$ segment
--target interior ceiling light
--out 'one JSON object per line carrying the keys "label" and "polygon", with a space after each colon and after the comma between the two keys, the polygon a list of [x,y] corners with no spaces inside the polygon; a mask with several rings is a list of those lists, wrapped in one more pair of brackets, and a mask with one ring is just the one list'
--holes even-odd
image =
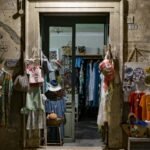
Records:
{"label": "interior ceiling light", "polygon": [[58,34],[64,31],[63,30],[61,27],[53,27],[52,31],[58,33]]}

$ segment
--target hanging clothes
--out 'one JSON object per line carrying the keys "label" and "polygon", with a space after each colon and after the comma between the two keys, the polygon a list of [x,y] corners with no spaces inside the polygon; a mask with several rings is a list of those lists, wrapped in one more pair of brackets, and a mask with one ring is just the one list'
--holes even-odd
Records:
{"label": "hanging clothes", "polygon": [[83,65],[83,64],[82,62],[79,74],[79,82],[80,82],[79,86],[80,84],[79,89],[79,94],[83,94],[83,90],[84,78]]}
{"label": "hanging clothes", "polygon": [[[45,102],[45,109],[46,113],[50,114],[51,113],[53,112],[57,114],[57,117],[61,118],[65,118],[65,114],[66,108],[65,98],[63,97],[57,99],[56,98],[52,99],[54,98],[50,99],[47,99]],[[63,140],[64,136],[64,125],[62,124],[60,125],[61,131],[61,137]]]}
{"label": "hanging clothes", "polygon": [[107,121],[107,113],[105,107],[106,109],[106,93],[104,87],[103,88],[104,82],[104,75],[102,74],[100,74],[101,81],[101,85],[100,94],[101,95],[100,98],[101,100],[99,104],[99,108],[97,120],[97,124],[100,126],[104,124],[105,121]]}
{"label": "hanging clothes", "polygon": [[26,103],[25,107],[21,109],[21,113],[29,115],[28,116],[26,129],[30,130],[33,129],[33,130],[36,129],[43,129],[44,127],[44,119],[45,111],[44,104],[41,93],[40,87],[31,87],[29,92],[27,92],[26,99]]}
{"label": "hanging clothes", "polygon": [[88,87],[89,93],[88,101],[90,102],[93,101],[94,95],[94,85],[95,81],[94,83],[95,79],[95,72],[94,67],[92,62],[90,62],[89,65],[89,83]]}
{"label": "hanging clothes", "polygon": [[142,120],[142,107],[140,105],[141,98],[144,94],[144,92],[139,92],[133,91],[135,92],[131,92],[129,96],[129,102],[130,108],[130,112],[134,113],[138,119]]}
{"label": "hanging clothes", "polygon": [[144,94],[141,99],[140,104],[140,105],[142,108],[142,120],[146,120],[150,121],[150,94]]}
{"label": "hanging clothes", "polygon": [[99,65],[96,61],[94,64],[94,67],[95,76],[94,85],[94,90],[93,101],[93,105],[91,106],[96,107],[98,107],[99,103],[99,95],[100,97],[99,92],[100,80],[100,76],[99,67],[98,69]]}
{"label": "hanging clothes", "polygon": [[80,68],[82,63],[82,59],[83,60],[81,57],[77,57],[75,63],[75,68]]}
{"label": "hanging clothes", "polygon": [[107,90],[111,81],[113,80],[115,76],[114,77],[115,74],[114,65],[113,61],[108,59],[104,59],[99,65],[99,68],[104,75],[104,84],[105,82],[104,86],[105,90]]}
{"label": "hanging clothes", "polygon": [[45,102],[45,109],[46,113],[52,113],[52,112],[56,113],[58,117],[63,118],[65,113],[66,107],[65,100],[62,98],[56,100],[55,98],[54,100],[52,99],[49,100],[48,98]]}
{"label": "hanging clothes", "polygon": [[12,80],[11,75],[1,70],[0,73],[0,126],[3,127],[7,127],[8,125],[9,120],[10,106],[10,101],[12,90]]}

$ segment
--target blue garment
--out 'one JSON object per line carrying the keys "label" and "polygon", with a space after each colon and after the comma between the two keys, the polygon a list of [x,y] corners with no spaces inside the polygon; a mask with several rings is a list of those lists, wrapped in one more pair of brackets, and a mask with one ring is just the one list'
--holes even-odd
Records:
{"label": "blue garment", "polygon": [[82,60],[84,60],[80,57],[77,57],[75,62],[75,66],[76,68],[80,68],[81,66]]}
{"label": "blue garment", "polygon": [[[51,100],[53,99],[45,101],[45,109],[46,113],[51,113],[52,112],[56,113],[58,117],[64,117],[66,108],[65,100],[64,98],[57,100]],[[60,127],[61,129],[61,136],[63,140],[64,134],[64,126],[62,123]]]}
{"label": "blue garment", "polygon": [[65,101],[62,97],[62,99],[56,100],[49,100],[45,101],[45,109],[46,113],[51,113],[52,112],[56,113],[58,117],[64,117],[64,115],[66,108]]}
{"label": "blue garment", "polygon": [[99,88],[100,78],[100,74],[98,66],[99,66],[98,63],[94,63],[94,66],[93,66],[95,73],[95,79],[94,83],[95,81],[94,86],[94,92],[93,101],[93,105],[91,106],[95,107],[99,107]]}
{"label": "blue garment", "polygon": [[[86,81],[85,85],[86,83],[85,87],[87,88],[89,84],[90,74],[89,75],[90,71],[90,67],[88,63],[86,66]],[[89,105],[88,96],[89,94],[87,89],[86,91],[86,106]]]}
{"label": "blue garment", "polygon": [[146,127],[148,124],[144,121],[140,120],[133,123],[136,125],[140,125]]}

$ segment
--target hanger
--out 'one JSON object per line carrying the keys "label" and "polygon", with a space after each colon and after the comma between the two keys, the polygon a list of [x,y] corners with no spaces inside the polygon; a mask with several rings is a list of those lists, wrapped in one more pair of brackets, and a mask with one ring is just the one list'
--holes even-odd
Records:
{"label": "hanger", "polygon": [[135,89],[135,93],[140,93],[142,91],[140,91],[138,83],[135,84],[136,91]]}
{"label": "hanger", "polygon": [[0,64],[0,70],[5,73],[11,75],[8,71],[5,70],[3,66],[4,66],[5,62],[5,60],[3,60]]}
{"label": "hanger", "polygon": [[37,65],[35,64],[39,65],[40,63],[40,57],[39,59],[29,58],[30,59],[26,59],[25,62],[27,64],[34,64]]}
{"label": "hanger", "polygon": [[2,67],[0,70],[3,71],[3,72],[8,74],[11,75],[11,74]]}

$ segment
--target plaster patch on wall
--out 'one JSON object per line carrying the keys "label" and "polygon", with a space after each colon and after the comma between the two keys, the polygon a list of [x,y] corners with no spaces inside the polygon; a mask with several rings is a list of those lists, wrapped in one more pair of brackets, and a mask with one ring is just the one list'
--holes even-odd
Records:
{"label": "plaster patch on wall", "polygon": [[14,30],[9,26],[0,21],[0,27],[1,27],[8,33],[10,37],[16,44],[20,44],[20,38]]}
{"label": "plaster patch on wall", "polygon": [[0,9],[3,10],[12,10],[17,8],[17,0],[0,0]]}
{"label": "plaster patch on wall", "polygon": [[20,45],[15,42],[14,43],[13,36],[12,34],[10,37],[10,33],[2,27],[0,25],[0,59],[2,59],[2,60],[11,58],[18,59],[20,58]]}

